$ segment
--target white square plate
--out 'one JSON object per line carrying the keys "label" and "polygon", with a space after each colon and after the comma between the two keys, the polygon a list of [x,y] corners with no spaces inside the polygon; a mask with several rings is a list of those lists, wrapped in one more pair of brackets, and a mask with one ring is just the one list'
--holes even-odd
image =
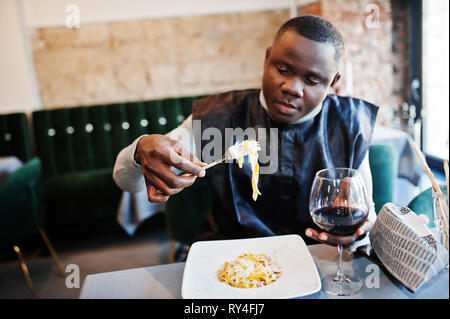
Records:
{"label": "white square plate", "polygon": [[[186,299],[234,299],[293,298],[312,294],[321,290],[321,281],[314,261],[303,239],[297,235],[276,236],[246,239],[203,241],[196,242],[191,247],[186,262],[183,276],[181,296]],[[274,282],[266,286],[255,288],[236,288],[222,282],[218,279],[218,270],[222,268],[226,261],[234,261],[241,253],[265,254],[276,260],[283,270],[281,276]]]}

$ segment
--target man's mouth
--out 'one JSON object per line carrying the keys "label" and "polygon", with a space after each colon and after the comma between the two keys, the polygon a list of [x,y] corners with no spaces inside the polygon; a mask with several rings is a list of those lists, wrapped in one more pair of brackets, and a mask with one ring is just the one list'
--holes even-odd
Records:
{"label": "man's mouth", "polygon": [[282,101],[284,102],[277,102],[277,103],[279,106],[279,112],[283,114],[284,115],[291,115],[299,111],[299,108],[298,108],[294,105],[290,103],[286,102]]}
{"label": "man's mouth", "polygon": [[294,105],[290,103],[286,102],[282,101],[284,102],[280,102],[278,103],[286,107],[291,108],[297,109],[298,108]]}

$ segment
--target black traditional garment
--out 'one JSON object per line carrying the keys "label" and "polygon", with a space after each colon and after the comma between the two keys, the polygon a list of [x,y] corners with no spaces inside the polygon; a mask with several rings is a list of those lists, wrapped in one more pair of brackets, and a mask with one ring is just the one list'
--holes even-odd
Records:
{"label": "black traditional garment", "polygon": [[[318,229],[309,213],[309,196],[315,173],[323,168],[348,167],[358,169],[369,148],[378,107],[359,99],[329,95],[324,100],[320,113],[311,119],[299,124],[286,124],[274,122],[261,105],[259,98],[260,89],[235,91],[207,97],[195,102],[193,108],[193,120],[201,120],[201,129],[202,133],[208,128],[216,128],[221,131],[223,150],[235,141],[225,141],[226,128],[240,129],[254,128],[258,134],[258,128],[263,129],[268,140],[276,138],[278,142],[276,172],[272,174],[260,174],[258,186],[261,194],[255,202],[252,198],[251,175],[250,163],[246,161],[241,169],[236,163],[222,163],[208,169],[207,176],[213,195],[213,205],[212,216],[218,231],[216,238],[244,238],[288,234],[300,234],[309,245],[313,240],[303,235],[306,228]],[[265,144],[260,141],[263,153],[269,154],[270,140]],[[278,135],[272,136],[269,132],[269,128],[278,128]],[[201,140],[202,149],[210,140]]]}

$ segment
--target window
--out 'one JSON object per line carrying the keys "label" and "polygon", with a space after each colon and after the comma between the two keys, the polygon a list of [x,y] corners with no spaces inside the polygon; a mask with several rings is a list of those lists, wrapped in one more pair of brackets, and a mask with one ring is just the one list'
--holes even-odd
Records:
{"label": "window", "polygon": [[423,151],[428,155],[442,159],[449,159],[449,0],[427,0],[422,2],[423,9],[422,14],[422,79],[423,85],[422,89],[423,99]]}

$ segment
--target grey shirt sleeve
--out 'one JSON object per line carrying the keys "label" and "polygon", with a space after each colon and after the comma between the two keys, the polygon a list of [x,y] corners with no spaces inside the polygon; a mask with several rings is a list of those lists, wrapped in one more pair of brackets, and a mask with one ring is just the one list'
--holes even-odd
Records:
{"label": "grey shirt sleeve", "polygon": [[142,167],[134,160],[134,156],[138,141],[145,135],[143,135],[138,138],[131,144],[120,151],[116,159],[113,171],[113,178],[118,187],[127,192],[132,193],[137,193],[142,191],[146,189],[144,177],[142,173]]}

